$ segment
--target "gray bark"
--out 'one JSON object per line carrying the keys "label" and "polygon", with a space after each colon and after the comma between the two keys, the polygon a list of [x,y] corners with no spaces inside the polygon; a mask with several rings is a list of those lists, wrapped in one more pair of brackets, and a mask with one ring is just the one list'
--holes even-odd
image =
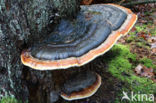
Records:
{"label": "gray bark", "polygon": [[[0,98],[4,96],[11,96],[24,100],[24,101],[28,99],[29,92],[27,87],[23,81],[22,80],[23,66],[20,60],[20,55],[22,50],[25,47],[29,46],[36,42],[40,41],[40,38],[45,37],[52,31],[53,24],[56,23],[63,17],[73,18],[79,10],[79,0],[0,0]],[[35,71],[34,73],[38,72],[37,73],[37,75],[42,75],[43,73]],[[42,79],[42,76],[37,77]],[[45,72],[48,74],[50,74],[49,72]],[[30,70],[29,72],[34,72]]]}

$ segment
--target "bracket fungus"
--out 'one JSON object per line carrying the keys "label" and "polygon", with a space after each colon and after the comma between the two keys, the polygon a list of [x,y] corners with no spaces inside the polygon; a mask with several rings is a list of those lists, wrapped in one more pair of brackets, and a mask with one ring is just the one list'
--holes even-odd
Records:
{"label": "bracket fungus", "polygon": [[26,50],[23,51],[21,55],[21,60],[23,64],[32,68],[39,70],[45,70],[64,69],[75,66],[81,66],[89,62],[108,51],[116,42],[121,36],[126,35],[133,26],[135,23],[137,19],[137,15],[134,14],[131,10],[117,5],[111,4],[97,4],[95,5],[81,6],[81,10],[78,14],[76,18],[73,20],[62,19],[58,25],[57,24],[54,30],[41,44],[35,45]]}
{"label": "bracket fungus", "polygon": [[83,72],[75,75],[74,73],[73,77],[71,77],[68,79],[69,80],[65,82],[63,88],[62,87],[61,97],[64,98],[64,99],[69,101],[74,100],[86,98],[91,96],[97,91],[101,84],[101,79],[100,75],[97,74],[93,72],[87,71],[88,72]]}

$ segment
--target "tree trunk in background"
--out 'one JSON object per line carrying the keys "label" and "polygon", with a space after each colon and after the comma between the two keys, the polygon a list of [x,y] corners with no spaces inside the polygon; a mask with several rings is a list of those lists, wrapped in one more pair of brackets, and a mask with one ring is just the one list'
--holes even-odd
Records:
{"label": "tree trunk in background", "polygon": [[[23,65],[21,63],[20,58],[20,54],[22,50],[25,47],[29,46],[35,42],[39,41],[39,38],[44,37],[49,34],[52,30],[52,25],[57,22],[59,18],[66,17],[73,18],[79,10],[79,0],[0,0],[0,98],[4,96],[14,96],[19,99],[26,100],[28,99],[29,92],[27,87],[23,81],[22,80]],[[41,75],[39,78],[43,78],[41,74],[49,74],[49,72],[43,73],[44,72],[35,71],[36,75]],[[34,72],[30,70],[29,72]]]}

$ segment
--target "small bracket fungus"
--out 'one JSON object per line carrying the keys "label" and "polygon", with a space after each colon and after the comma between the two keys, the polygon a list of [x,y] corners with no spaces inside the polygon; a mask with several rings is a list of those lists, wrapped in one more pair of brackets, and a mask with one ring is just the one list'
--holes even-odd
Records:
{"label": "small bracket fungus", "polygon": [[69,78],[69,79],[64,85],[62,89],[61,97],[65,99],[66,100],[70,100],[68,101],[74,100],[86,98],[91,96],[97,91],[101,84],[101,79],[100,75],[97,74],[93,72],[87,71],[89,72],[78,73],[80,74],[73,75],[73,77]]}
{"label": "small bracket fungus", "polygon": [[21,60],[23,64],[32,68],[39,70],[45,70],[64,69],[75,66],[81,66],[89,62],[108,51],[116,42],[121,36],[126,35],[133,26],[137,20],[137,16],[130,10],[126,8],[117,5],[111,4],[97,4],[95,5],[81,6],[81,10],[77,16],[76,19],[72,20],[61,20],[60,22],[55,28],[51,35],[46,38],[41,44],[35,45],[27,50],[23,51],[21,55]]}

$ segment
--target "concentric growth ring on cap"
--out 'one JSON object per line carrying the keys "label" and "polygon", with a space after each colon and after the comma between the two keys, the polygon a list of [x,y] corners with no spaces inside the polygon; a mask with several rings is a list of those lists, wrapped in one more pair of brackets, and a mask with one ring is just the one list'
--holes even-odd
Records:
{"label": "concentric growth ring on cap", "polygon": [[133,26],[137,20],[137,16],[130,10],[126,8],[117,5],[111,4],[100,4],[95,5],[81,6],[81,10],[75,20],[61,20],[59,24],[55,27],[54,31],[44,40],[42,44],[38,44],[33,46],[28,49],[23,51],[21,55],[21,60],[23,64],[32,68],[40,70],[45,70],[64,69],[75,66],[81,66],[89,62],[98,56],[102,55],[103,54],[109,50],[116,42],[121,36],[126,35]]}

